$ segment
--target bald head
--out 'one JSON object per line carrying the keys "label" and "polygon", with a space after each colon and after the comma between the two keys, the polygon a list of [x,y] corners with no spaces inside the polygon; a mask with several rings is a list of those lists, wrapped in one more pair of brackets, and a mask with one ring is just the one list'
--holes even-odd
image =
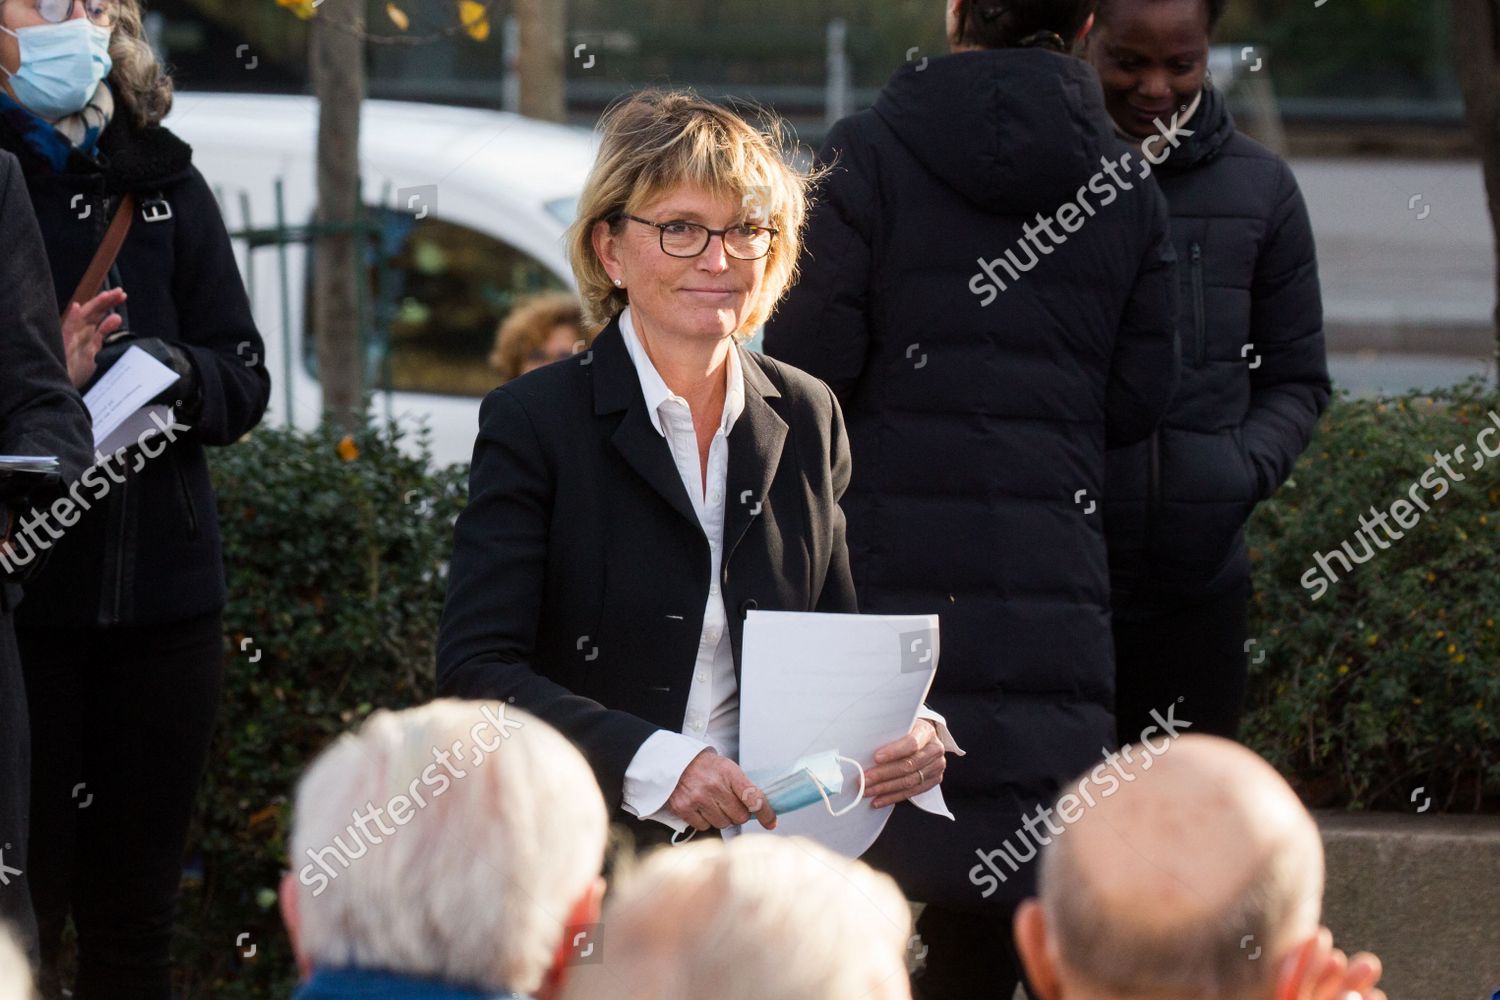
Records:
{"label": "bald head", "polygon": [[[1291,788],[1267,762],[1235,743],[1212,737],[1189,735],[1175,740],[1160,754],[1136,754],[1122,769],[1125,782],[1111,795],[1099,798],[1046,852],[1039,877],[1042,908],[1061,976],[1085,987],[1074,994],[1114,998],[1189,997],[1234,1000],[1269,997],[1279,957],[1318,929],[1323,885],[1322,848],[1316,825]],[[1086,776],[1069,790],[1082,795],[1089,780]]]}

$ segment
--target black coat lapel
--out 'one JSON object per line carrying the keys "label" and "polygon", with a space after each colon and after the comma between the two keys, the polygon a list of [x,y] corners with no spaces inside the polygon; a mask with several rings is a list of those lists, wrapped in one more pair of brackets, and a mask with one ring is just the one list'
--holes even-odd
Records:
{"label": "black coat lapel", "polygon": [[698,517],[684,486],[666,441],[651,422],[635,368],[623,341],[617,316],[595,339],[590,350],[579,357],[578,363],[589,366],[594,380],[595,413],[600,416],[625,410],[625,415],[612,437],[612,443],[633,470],[670,505],[701,531]]}
{"label": "black coat lapel", "polygon": [[764,505],[769,502],[769,490],[779,464],[788,426],[769,401],[780,398],[780,393],[761,369],[759,359],[739,347],[740,353],[745,383],[744,409],[730,433],[725,516],[725,548],[723,560],[727,567],[738,544],[754,521],[764,515]]}

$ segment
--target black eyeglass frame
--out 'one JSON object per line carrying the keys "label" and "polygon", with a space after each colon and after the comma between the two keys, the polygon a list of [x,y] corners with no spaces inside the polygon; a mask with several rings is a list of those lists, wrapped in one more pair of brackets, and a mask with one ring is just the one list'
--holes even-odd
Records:
{"label": "black eyeglass frame", "polygon": [[[83,0],[85,18],[97,26],[112,30],[119,23],[120,13],[119,5],[111,0]],[[50,24],[62,24],[71,19],[76,0],[28,0],[40,17]],[[50,9],[61,7],[62,12],[60,16]],[[99,20],[95,14],[102,14],[106,20]]]}
{"label": "black eyeglass frame", "polygon": [[[659,223],[624,212],[618,212],[611,216],[611,220],[626,219],[656,228],[659,232],[659,244],[663,252],[678,259],[693,259],[706,251],[713,237],[718,236],[724,243],[726,255],[739,260],[759,260],[768,256],[780,231],[771,227],[741,224],[723,229],[715,229],[685,220],[673,220],[669,222]],[[748,229],[769,233],[771,238],[764,252],[754,257],[745,257],[733,252],[727,242],[727,236],[731,231]],[[705,233],[702,244],[698,250],[690,254],[673,253],[665,247],[666,228],[673,225],[691,226]]]}

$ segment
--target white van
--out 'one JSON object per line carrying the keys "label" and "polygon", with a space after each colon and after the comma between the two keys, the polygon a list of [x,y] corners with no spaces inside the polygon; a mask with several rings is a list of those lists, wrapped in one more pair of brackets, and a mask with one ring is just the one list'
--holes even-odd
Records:
{"label": "white van", "polygon": [[[362,117],[361,158],[364,201],[388,228],[391,349],[383,363],[378,345],[371,346],[371,386],[391,388],[375,392],[373,416],[393,415],[406,426],[428,425],[435,460],[441,464],[468,460],[474,443],[479,400],[497,381],[486,364],[498,322],[516,298],[532,292],[574,288],[562,241],[596,151],[590,132],[493,111],[401,102],[367,101]],[[218,196],[230,231],[271,230],[276,226],[276,182],[281,181],[284,225],[309,225],[314,214],[317,102],[309,97],[181,92],[164,124],[192,146],[194,161]],[[267,421],[313,428],[322,412],[314,345],[306,325],[311,259],[305,243],[267,244],[253,250],[240,238],[235,248],[266,348],[273,389]]]}

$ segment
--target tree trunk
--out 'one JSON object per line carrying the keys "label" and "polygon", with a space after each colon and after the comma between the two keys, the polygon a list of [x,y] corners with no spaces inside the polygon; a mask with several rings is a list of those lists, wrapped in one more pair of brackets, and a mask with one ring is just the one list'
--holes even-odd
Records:
{"label": "tree trunk", "polygon": [[1500,378],[1500,0],[1453,0],[1454,22],[1458,70],[1464,93],[1470,126],[1483,163],[1490,213],[1496,236],[1497,305],[1495,310],[1497,378]]}
{"label": "tree trunk", "polygon": [[[515,0],[514,8],[520,31],[520,48],[517,69],[520,80],[520,114],[542,120],[561,122],[566,118],[565,88],[566,4],[563,0]],[[585,51],[580,57],[585,64],[591,59],[597,60],[598,54]]]}
{"label": "tree trunk", "polygon": [[364,363],[361,324],[361,284],[365,279],[360,262],[361,239],[350,228],[356,220],[359,196],[359,141],[361,106],[365,95],[364,34],[364,0],[323,0],[311,29],[311,77],[319,105],[317,149],[317,223],[346,229],[316,236],[312,320],[325,415],[338,426],[350,431],[364,423]]}

